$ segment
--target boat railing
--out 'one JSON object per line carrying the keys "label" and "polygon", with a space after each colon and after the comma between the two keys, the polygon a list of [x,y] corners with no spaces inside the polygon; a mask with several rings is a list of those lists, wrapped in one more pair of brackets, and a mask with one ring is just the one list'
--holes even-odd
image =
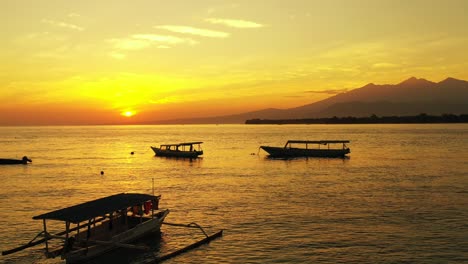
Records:
{"label": "boat railing", "polygon": [[321,147],[321,145],[327,146],[327,149],[332,149],[329,147],[335,144],[342,144],[342,149],[347,149],[346,143],[348,143],[351,141],[347,140],[325,140],[315,141],[295,140],[288,140],[284,147],[286,149],[304,149],[304,148],[294,147],[293,144],[299,144],[305,146],[305,150],[306,149],[310,149],[308,144],[316,144],[319,150]]}

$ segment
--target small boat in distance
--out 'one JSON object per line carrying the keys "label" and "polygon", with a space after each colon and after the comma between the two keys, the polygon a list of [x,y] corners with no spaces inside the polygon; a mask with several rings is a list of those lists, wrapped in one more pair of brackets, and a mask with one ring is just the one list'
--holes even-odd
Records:
{"label": "small boat in distance", "polygon": [[[59,256],[68,263],[74,263],[86,261],[118,248],[124,248],[148,250],[148,247],[129,243],[152,234],[159,234],[161,225],[170,210],[158,210],[160,196],[134,193],[120,193],[69,207],[34,216],[33,219],[43,220],[43,231],[27,244],[7,251],[3,251],[2,255],[11,254],[29,247],[45,243],[45,251],[47,259]],[[65,222],[65,231],[54,234],[49,234],[45,220],[56,220]],[[52,239],[60,243],[52,243]]]}
{"label": "small boat in distance", "polygon": [[6,159],[0,158],[0,165],[5,165],[22,164],[28,164],[26,163],[31,162],[33,161],[26,156],[25,156],[21,159]]}
{"label": "small boat in distance", "polygon": [[[288,140],[284,147],[280,147],[262,146],[260,148],[267,152],[270,157],[279,158],[304,157],[323,157],[338,158],[336,157],[344,158],[346,154],[350,153],[350,149],[345,145],[351,141],[347,140],[325,140],[315,141],[293,140]],[[342,144],[341,148],[330,148],[330,144]],[[310,148],[309,144],[316,145],[315,147]],[[292,146],[294,145],[292,144],[302,146],[300,147]],[[321,148],[322,145],[326,147]]]}
{"label": "small boat in distance", "polygon": [[155,153],[156,156],[174,157],[187,158],[196,158],[200,155],[203,155],[203,151],[201,147],[202,142],[184,142],[186,143],[172,144],[162,144],[159,148],[151,146],[151,148]]}

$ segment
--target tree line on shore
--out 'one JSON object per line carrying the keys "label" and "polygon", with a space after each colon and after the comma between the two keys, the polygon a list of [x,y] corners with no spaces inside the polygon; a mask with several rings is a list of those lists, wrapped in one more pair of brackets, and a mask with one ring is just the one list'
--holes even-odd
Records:
{"label": "tree line on shore", "polygon": [[468,123],[468,114],[462,114],[458,115],[452,114],[443,114],[439,116],[435,115],[429,115],[425,113],[413,116],[382,116],[380,117],[374,114],[368,117],[339,117],[335,116],[330,118],[318,118],[296,119],[250,119],[245,121],[245,124],[407,124],[430,123]]}

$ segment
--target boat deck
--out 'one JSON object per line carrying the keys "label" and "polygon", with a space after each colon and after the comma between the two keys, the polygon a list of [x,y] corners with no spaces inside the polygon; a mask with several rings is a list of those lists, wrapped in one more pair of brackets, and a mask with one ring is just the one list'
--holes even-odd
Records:
{"label": "boat deck", "polygon": [[[127,216],[127,220],[124,216],[113,217],[112,221],[109,219],[105,221],[99,223],[95,226],[90,229],[90,234],[89,239],[96,240],[105,240],[103,241],[110,240],[114,236],[130,229],[143,222],[150,220],[152,218],[145,217],[141,217]],[[76,240],[87,240],[88,236],[87,232],[82,232],[76,236]]]}

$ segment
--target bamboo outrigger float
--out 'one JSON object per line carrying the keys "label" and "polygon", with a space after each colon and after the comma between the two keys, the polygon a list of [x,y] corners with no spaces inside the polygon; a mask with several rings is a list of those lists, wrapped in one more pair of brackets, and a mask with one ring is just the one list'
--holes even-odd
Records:
{"label": "bamboo outrigger float", "polygon": [[[350,153],[350,149],[345,145],[351,141],[347,140],[321,140],[317,141],[295,140],[288,140],[284,147],[279,147],[263,146],[259,147],[268,153],[269,153],[269,156],[275,158],[307,157],[323,157],[336,158],[338,157],[343,158]],[[341,144],[341,147],[338,148],[329,146],[333,144]],[[312,145],[316,146],[311,148],[309,145]],[[296,147],[299,145],[300,147]],[[320,147],[323,145],[324,147]]]}
{"label": "bamboo outrigger float", "polygon": [[[169,211],[168,209],[159,211],[158,207],[160,196],[131,193],[121,193],[50,212],[32,217],[37,220],[43,220],[43,231],[40,233],[44,238],[8,251],[2,251],[3,256],[45,242],[45,251],[47,259],[60,256],[69,263],[75,263],[88,260],[120,247],[135,249],[148,250],[148,248],[128,243],[144,236],[160,232],[160,228]],[[56,220],[65,222],[65,231],[54,235],[48,234],[46,220]],[[48,248],[50,239],[59,239],[63,241],[62,245],[55,249]],[[70,227],[76,223],[76,227]]]}
{"label": "bamboo outrigger float", "polygon": [[[152,260],[142,262],[142,264],[159,263],[177,256],[186,252],[192,249],[194,249],[204,244],[210,243],[211,241],[220,237],[222,237],[223,233],[223,229],[209,236],[202,230],[203,232],[206,237],[203,239],[192,244],[174,251],[165,255],[158,257],[155,256]],[[169,223],[165,223],[163,224],[167,224]],[[190,227],[192,226],[188,226],[186,227]]]}

